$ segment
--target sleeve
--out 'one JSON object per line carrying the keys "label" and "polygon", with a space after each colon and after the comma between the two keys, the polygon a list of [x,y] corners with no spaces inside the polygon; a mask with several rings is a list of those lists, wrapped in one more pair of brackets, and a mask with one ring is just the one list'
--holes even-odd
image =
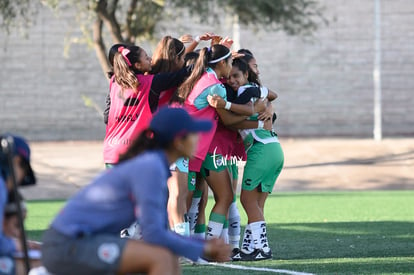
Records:
{"label": "sleeve", "polygon": [[251,87],[247,89],[234,100],[233,103],[240,104],[246,104],[250,102],[252,98],[260,98],[260,89],[255,87]]}
{"label": "sleeve", "polygon": [[7,190],[6,190],[4,181],[0,179],[0,214],[0,255],[12,255],[15,251],[16,253],[16,247],[14,241],[10,238],[4,235],[3,228],[4,217],[4,213],[7,197]]}
{"label": "sleeve", "polygon": [[174,87],[178,87],[185,79],[187,77],[191,74],[192,68],[192,66],[187,66],[180,70],[175,72],[167,73],[163,73],[155,74],[151,84],[151,93],[156,95],[159,96],[161,92],[169,89]]}
{"label": "sleeve", "polygon": [[218,84],[210,87],[210,94],[214,94],[218,95],[224,99],[227,100],[227,94],[226,89],[223,84]]}
{"label": "sleeve", "polygon": [[168,218],[166,208],[167,206],[168,192],[165,172],[160,172],[165,170],[159,158],[152,161],[148,161],[145,168],[140,167],[141,174],[139,178],[140,184],[133,184],[136,180],[136,174],[131,174],[131,179],[133,191],[136,197],[140,214],[139,220],[142,231],[143,240],[148,243],[161,246],[171,250],[174,254],[183,256],[195,261],[202,255],[204,248],[204,242],[187,237],[181,236],[173,232],[168,229]]}
{"label": "sleeve", "polygon": [[171,88],[177,87],[190,75],[192,70],[192,66],[188,66],[178,71],[170,73],[163,73],[155,74],[151,84],[149,99],[148,99],[151,111],[153,113],[155,112],[158,106],[159,99],[161,92],[165,91]]}
{"label": "sleeve", "polygon": [[227,84],[224,84],[226,91],[226,93],[227,101],[231,102],[235,102],[234,101],[236,97],[236,92],[234,92],[232,88]]}

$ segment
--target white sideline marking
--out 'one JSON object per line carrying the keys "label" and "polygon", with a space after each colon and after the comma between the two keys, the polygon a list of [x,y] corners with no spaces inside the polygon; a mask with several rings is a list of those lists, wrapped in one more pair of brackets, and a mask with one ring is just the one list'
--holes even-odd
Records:
{"label": "white sideline marking", "polygon": [[237,265],[231,264],[225,264],[210,262],[206,264],[209,265],[211,265],[229,268],[234,269],[243,270],[262,271],[267,272],[280,273],[294,275],[315,275],[311,273],[299,272],[289,270],[281,269],[262,268],[256,267],[250,267]]}

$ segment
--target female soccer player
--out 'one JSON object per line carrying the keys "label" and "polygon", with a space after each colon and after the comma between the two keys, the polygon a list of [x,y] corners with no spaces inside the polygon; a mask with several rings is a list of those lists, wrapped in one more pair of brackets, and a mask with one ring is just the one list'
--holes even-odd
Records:
{"label": "female soccer player", "polygon": [[[212,128],[211,122],[192,119],[184,109],[176,108],[163,108],[153,116],[150,124],[130,146],[127,152],[120,157],[120,163],[113,168],[107,170],[73,197],[56,217],[43,237],[43,263],[50,272],[58,274],[105,274],[143,272],[150,274],[179,274],[177,254],[195,261],[200,257],[218,261],[227,261],[230,254],[230,248],[222,240],[216,239],[205,242],[181,236],[169,230],[166,206],[168,197],[167,180],[170,175],[169,165],[180,157],[191,157],[195,150],[198,139],[197,132],[205,132]],[[119,238],[120,229],[132,223],[139,217],[143,241]]]}
{"label": "female soccer player", "polygon": [[[248,217],[248,224],[245,230],[240,257],[233,257],[233,259],[250,261],[268,259],[272,257],[272,253],[269,246],[266,234],[266,225],[264,215],[264,205],[268,194],[272,192],[275,182],[283,167],[284,159],[284,155],[276,134],[273,130],[268,130],[264,129],[264,122],[257,119],[258,114],[249,118],[249,123],[255,125],[250,129],[242,130],[241,133],[247,154],[247,160],[244,170],[242,184],[241,201]],[[227,83],[233,89],[237,96],[233,101],[234,103],[243,104],[266,97],[272,99],[276,98],[274,94],[269,95],[266,89],[261,89],[255,84],[248,83],[248,64],[241,60],[235,58],[231,72]],[[221,98],[216,96],[209,99],[209,103],[216,108],[224,108],[227,103]],[[235,124],[235,128],[243,128],[244,126]],[[267,120],[267,125],[271,121],[269,116]]]}
{"label": "female soccer player", "polygon": [[[189,167],[190,174],[200,172],[206,178],[207,182],[214,194],[215,204],[210,215],[207,234],[207,239],[221,237],[229,207],[233,199],[233,190],[231,186],[231,181],[225,165],[221,162],[224,145],[220,145],[216,148],[210,147],[215,136],[219,117],[226,126],[235,123],[245,120],[245,117],[232,114],[226,110],[216,110],[208,105],[207,96],[214,95],[224,98],[226,97],[226,91],[220,80],[222,78],[227,78],[230,72],[232,59],[230,49],[222,45],[216,44],[209,48],[203,48],[200,52],[192,73],[179,89],[179,97],[184,101],[184,106],[192,116],[208,119],[213,122],[213,126],[212,130],[201,135],[195,157],[190,160]],[[252,108],[247,106],[234,104],[233,109],[251,114]]]}
{"label": "female soccer player", "polygon": [[151,59],[147,54],[144,49],[136,46],[130,46],[124,47],[120,46],[114,57],[114,75],[110,82],[110,105],[104,143],[104,161],[109,167],[118,162],[118,156],[122,153],[124,153],[133,140],[137,137],[142,130],[148,127],[152,115],[156,110],[158,106],[158,101],[160,93],[172,87],[178,86],[190,72],[189,68],[184,68],[176,72],[170,73],[164,73],[153,75],[143,73],[151,71]]}

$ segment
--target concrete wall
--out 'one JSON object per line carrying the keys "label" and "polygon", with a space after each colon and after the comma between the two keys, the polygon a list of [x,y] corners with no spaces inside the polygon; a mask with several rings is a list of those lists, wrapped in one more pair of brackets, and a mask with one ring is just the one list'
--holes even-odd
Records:
{"label": "concrete wall", "polygon": [[[373,83],[372,76],[374,57],[374,0],[320,0],[326,8],[325,15],[330,21],[329,26],[322,26],[312,39],[287,36],[283,33],[241,29],[241,47],[252,49],[258,60],[262,82],[267,86],[279,92],[279,97],[275,105],[279,117],[275,125],[280,136],[308,136],[327,137],[331,136],[372,137],[373,127]],[[57,18],[46,8],[39,13],[37,23],[30,32],[29,40],[17,35],[7,36],[0,32],[0,58],[2,66],[0,73],[0,132],[9,131],[17,132],[33,140],[99,140],[103,138],[105,129],[100,112],[86,105],[82,97],[87,96],[103,109],[108,86],[93,51],[82,44],[72,44],[68,52],[68,57],[64,57],[65,40],[69,34],[81,36],[72,13],[66,13]],[[414,10],[414,2],[410,0],[382,0],[382,60],[383,130],[384,136],[414,135]],[[177,17],[173,27],[165,22],[160,28],[158,37],[168,34],[178,36],[184,33],[197,34],[211,30],[224,35],[232,35],[231,19],[223,19],[220,26],[210,27],[194,23],[185,17]],[[146,43],[145,47],[150,53],[156,45]]]}

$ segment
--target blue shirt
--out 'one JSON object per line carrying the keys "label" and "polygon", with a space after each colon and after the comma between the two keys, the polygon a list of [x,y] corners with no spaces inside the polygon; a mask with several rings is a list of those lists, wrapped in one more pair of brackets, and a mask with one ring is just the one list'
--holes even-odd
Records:
{"label": "blue shirt", "polygon": [[4,218],[5,208],[7,201],[8,190],[7,189],[6,184],[1,176],[0,177],[0,256],[12,256],[15,251],[16,251],[16,247],[14,241],[10,238],[4,235],[3,228],[3,222]]}
{"label": "blue shirt", "polygon": [[149,151],[105,171],[91,183],[71,198],[51,224],[54,229],[68,236],[77,236],[81,234],[90,235],[94,234],[107,233],[119,235],[120,230],[128,226],[139,217],[143,240],[149,243],[165,247],[169,249],[175,254],[184,256],[190,259],[195,260],[202,255],[204,247],[203,241],[181,236],[169,230],[167,210],[168,191],[167,180],[171,175],[165,153],[158,151]]}

